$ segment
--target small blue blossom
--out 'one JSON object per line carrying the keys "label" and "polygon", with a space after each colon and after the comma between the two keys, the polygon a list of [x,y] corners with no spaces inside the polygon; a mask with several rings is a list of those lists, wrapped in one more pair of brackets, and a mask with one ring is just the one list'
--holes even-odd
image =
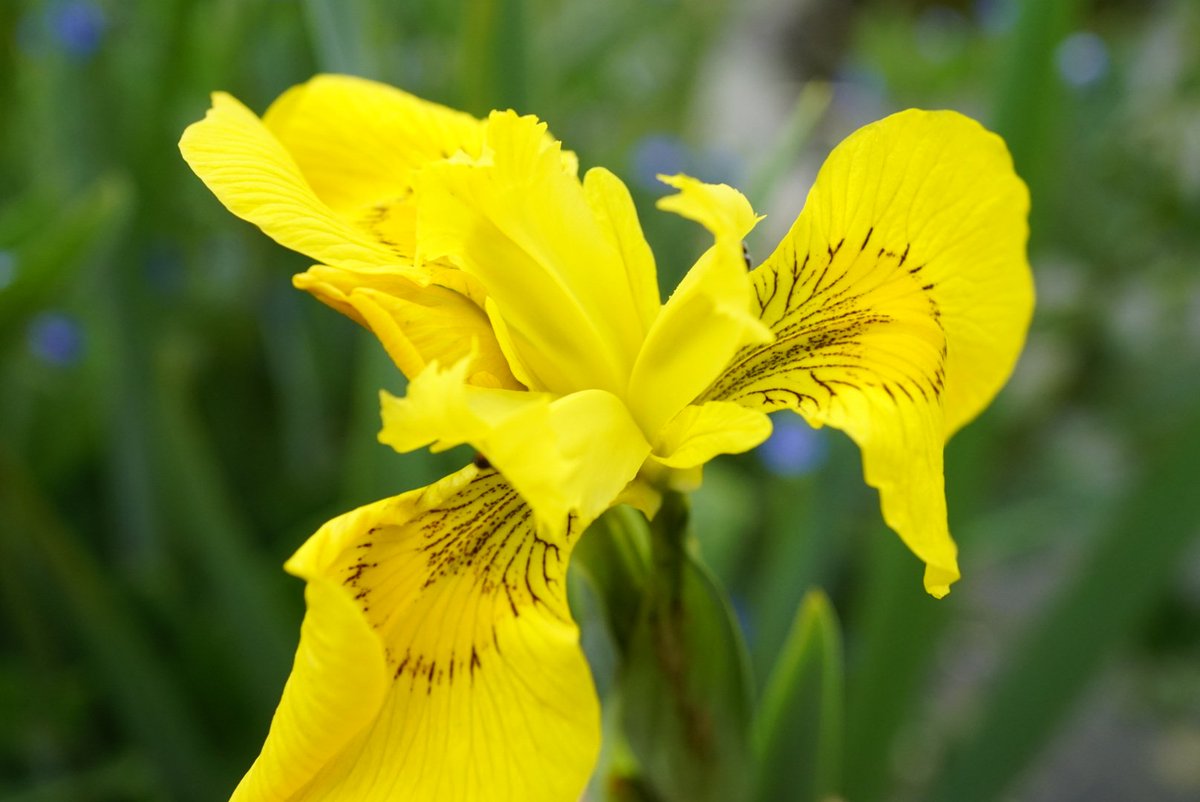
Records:
{"label": "small blue blossom", "polygon": [[49,27],[55,39],[69,54],[81,58],[91,56],[100,46],[106,27],[106,20],[100,8],[90,3],[79,0],[72,0],[51,7],[48,14]]}
{"label": "small blue blossom", "polygon": [[632,157],[632,168],[633,178],[637,185],[656,194],[663,194],[667,189],[656,177],[661,174],[666,175],[685,174],[709,183],[737,183],[741,173],[739,159],[730,151],[719,149],[693,150],[677,137],[663,134],[652,134],[644,137],[634,145]]}
{"label": "small blue blossom", "polygon": [[48,363],[61,366],[70,364],[78,358],[82,350],[83,339],[81,329],[75,320],[68,315],[58,312],[43,312],[35,317],[30,323],[27,330],[27,339],[30,350],[39,358]]}
{"label": "small blue blossom", "polygon": [[996,36],[1006,34],[1013,30],[1017,20],[1019,9],[1015,0],[977,0],[974,4],[975,15],[979,26],[987,35]]}
{"label": "small blue blossom", "polygon": [[635,145],[632,156],[634,179],[641,187],[660,193],[663,188],[656,178],[658,174],[672,175],[690,172],[692,160],[690,152],[683,142],[676,137],[659,134],[645,136]]}
{"label": "small blue blossom", "polygon": [[824,460],[827,448],[824,434],[812,428],[796,415],[784,413],[773,416],[773,430],[771,435],[756,451],[761,461],[773,474],[786,477],[803,475],[816,469]]}

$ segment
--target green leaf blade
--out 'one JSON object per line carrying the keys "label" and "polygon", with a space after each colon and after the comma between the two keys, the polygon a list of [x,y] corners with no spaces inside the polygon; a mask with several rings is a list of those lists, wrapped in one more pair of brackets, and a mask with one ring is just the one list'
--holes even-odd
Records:
{"label": "green leaf blade", "polygon": [[754,799],[763,802],[785,799],[801,802],[827,800],[839,790],[843,732],[844,680],[842,640],[839,625],[829,600],[821,590],[813,590],[806,595],[798,611],[781,655],[774,667],[760,705],[754,728],[754,746],[759,769]]}

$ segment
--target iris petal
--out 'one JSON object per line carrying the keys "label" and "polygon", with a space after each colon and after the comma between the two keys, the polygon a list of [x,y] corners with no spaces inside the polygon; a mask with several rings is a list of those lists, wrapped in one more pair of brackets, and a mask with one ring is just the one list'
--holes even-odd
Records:
{"label": "iris petal", "polygon": [[430,445],[437,450],[468,442],[502,472],[533,508],[540,526],[559,526],[570,515],[599,516],[634,476],[651,449],[620,399],[602,390],[587,390],[559,397],[545,393],[471,387],[464,383],[470,362],[469,358],[445,369],[435,363],[411,382],[404,398],[381,393],[384,424],[379,440],[403,452]]}
{"label": "iris petal", "polygon": [[[371,330],[403,373],[411,379],[433,361],[451,365],[470,355],[471,363],[464,377],[467,383],[520,390],[522,385],[513,377],[486,313],[465,294],[434,283],[420,284],[402,275],[377,273],[365,275],[358,271],[324,266],[316,266],[294,277],[293,283]],[[445,270],[438,275],[443,278],[457,272],[459,279],[469,279],[458,271]]]}
{"label": "iris petal", "polygon": [[186,128],[179,144],[185,160],[223,204],[236,215],[254,224],[278,243],[324,263],[346,265],[382,265],[402,261],[405,255],[338,215],[314,193],[292,156],[251,111],[231,96],[220,92],[212,95],[212,106],[204,119]]}
{"label": "iris petal", "polygon": [[1001,140],[974,122],[953,112],[907,111],[861,129],[836,148],[820,172],[802,213],[777,250],[753,274],[755,297],[752,309],[776,334],[774,343],[744,347],[702,397],[767,409],[792,408],[816,426],[830,425],[845,431],[862,447],[866,481],[879,489],[885,520],[927,565],[926,588],[941,596],[958,577],[956,550],[946,524],[942,455],[943,440],[986,406],[1010,373],[1021,348],[1032,310],[1032,283],[1026,255],[1028,195]]}
{"label": "iris petal", "polygon": [[688,406],[672,419],[660,433],[655,443],[654,458],[669,468],[684,469],[700,466],[720,454],[741,453],[759,445],[771,434],[771,423],[769,417],[761,411],[730,402],[711,401],[706,403]]}
{"label": "iris petal", "polygon": [[497,472],[470,467],[434,485],[367,506],[329,522],[288,562],[287,569],[308,582],[308,607],[296,662],[262,753],[233,796],[238,801],[403,799],[424,802],[454,799],[464,802],[551,801],[579,798],[600,746],[599,706],[565,597],[566,564],[583,520],[563,527],[560,539],[546,539],[534,529],[529,508]]}
{"label": "iris petal", "polygon": [[768,340],[772,337],[756,316],[749,313],[752,291],[742,254],[742,241],[758,220],[746,198],[727,185],[709,185],[685,176],[664,179],[681,191],[659,201],[659,206],[701,223],[713,233],[715,241],[682,280],[656,318],[639,353],[629,381],[629,396],[632,409],[644,431],[657,432],[717,377],[737,349],[747,342]]}
{"label": "iris petal", "polygon": [[[477,161],[461,160],[436,164],[423,172],[418,191],[418,251],[421,260],[444,260],[477,278],[503,318],[513,362],[521,365],[530,386],[562,394],[597,387],[623,397],[632,363],[643,337],[651,284],[645,274],[650,264],[636,241],[640,235],[628,204],[614,189],[615,178],[596,177],[591,198],[579,180],[563,170],[561,147],[547,138],[544,125],[533,118],[495,111],[488,119],[484,154]],[[600,217],[591,204],[604,201]]]}
{"label": "iris petal", "polygon": [[293,158],[309,186],[319,198],[340,216],[411,257],[413,252],[415,216],[412,200],[413,178],[424,165],[462,153],[475,157],[482,147],[483,122],[469,115],[419,98],[391,86],[357,77],[338,75],[320,75],[283,93],[264,114],[263,123]]}

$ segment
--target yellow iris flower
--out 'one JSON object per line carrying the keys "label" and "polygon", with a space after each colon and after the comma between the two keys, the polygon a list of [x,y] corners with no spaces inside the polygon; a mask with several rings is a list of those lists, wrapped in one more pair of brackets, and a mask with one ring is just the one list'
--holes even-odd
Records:
{"label": "yellow iris flower", "polygon": [[663,304],[654,263],[626,187],[599,167],[578,178],[576,162],[535,118],[495,111],[483,121],[360,78],[321,76],[288,91],[261,118],[220,92],[206,118],[186,129],[180,148],[191,167],[230,210],[318,263],[294,283],[372,330],[410,381],[405,398],[383,394],[382,441],[402,451],[468,443],[486,458],[428,487],[366,506],[326,523],[287,563],[286,570],[305,580],[307,609],[295,663],[261,754],[234,793],[237,800],[576,800],[593,766],[600,738],[599,707],[564,592],[567,563],[576,539],[603,510],[625,500],[652,514],[660,491],[691,477],[714,455],[746,451],[769,436],[769,411],[789,408],[814,425],[843,429],[862,447],[866,482],[879,489],[884,518],[926,566],[925,588],[940,597],[959,576],[955,547],[947,530],[942,467],[944,440],[987,405],[1014,367],[1030,318],[1034,296],[1026,255],[1028,195],[1001,140],[961,114],[908,110],[862,128],[832,151],[790,233],[760,267],[747,272],[741,243],[759,218],[737,190],[680,176],[663,179],[678,191],[658,204],[707,228],[714,242]]}

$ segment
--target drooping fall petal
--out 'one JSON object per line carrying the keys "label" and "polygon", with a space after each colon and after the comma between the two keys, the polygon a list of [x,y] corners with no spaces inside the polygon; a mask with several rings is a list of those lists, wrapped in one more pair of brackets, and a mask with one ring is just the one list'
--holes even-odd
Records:
{"label": "drooping fall petal", "polygon": [[361,508],[327,523],[287,564],[288,571],[308,581],[308,607],[296,661],[263,751],[233,796],[236,802],[403,799],[409,802],[557,802],[577,799],[595,762],[600,736],[599,707],[565,593],[567,559],[585,521],[573,521],[555,541],[537,533],[529,508],[496,471],[468,467],[434,485]]}
{"label": "drooping fall petal", "polygon": [[776,335],[774,343],[744,347],[703,397],[770,409],[791,407],[815,426],[830,425],[845,431],[862,447],[866,481],[879,489],[885,520],[927,565],[926,588],[934,595],[944,595],[958,575],[955,546],[947,530],[941,453],[946,437],[978,413],[1008,377],[1020,352],[1032,310],[1032,283],[1026,255],[1028,195],[1001,140],[971,120],[952,112],[907,111],[862,128],[837,147],[821,170],[802,213],[777,250],[753,274],[756,297],[752,308]]}

